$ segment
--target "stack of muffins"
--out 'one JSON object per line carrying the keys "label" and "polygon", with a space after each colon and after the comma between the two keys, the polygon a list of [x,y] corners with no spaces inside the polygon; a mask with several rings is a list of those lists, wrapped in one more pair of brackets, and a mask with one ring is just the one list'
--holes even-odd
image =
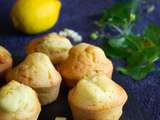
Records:
{"label": "stack of muffins", "polygon": [[0,45],[0,78],[6,78],[7,84],[0,88],[0,120],[37,120],[41,109],[41,105],[46,105],[53,102],[57,99],[59,92],[60,85],[62,80],[63,79],[66,84],[70,89],[68,96],[68,100],[72,113],[74,120],[118,120],[121,116],[123,107],[127,99],[127,95],[124,89],[113,81],[112,78],[113,67],[112,63],[105,55],[102,49],[96,46],[85,43],[81,43],[74,46],[71,43],[68,39],[55,33],[52,33],[40,38],[33,40],[27,45],[26,49],[28,56],[18,65],[12,68],[12,58],[9,52],[4,48]]}

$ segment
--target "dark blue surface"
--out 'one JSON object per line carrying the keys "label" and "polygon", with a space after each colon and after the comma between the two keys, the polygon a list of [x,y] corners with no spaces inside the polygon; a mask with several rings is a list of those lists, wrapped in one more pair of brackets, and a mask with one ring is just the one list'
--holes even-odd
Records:
{"label": "dark blue surface", "polygon": [[[126,104],[124,108],[124,112],[121,120],[160,120],[160,72],[153,72],[149,74],[146,78],[140,81],[133,81],[130,77],[122,75],[114,71],[113,78],[114,80],[125,88],[129,96],[128,102]],[[58,31],[64,28],[70,28],[75,30],[79,32],[83,37],[85,41],[90,42],[95,44],[96,42],[89,40],[89,33],[95,30],[95,26],[93,24],[93,19],[91,19],[91,16],[107,6],[111,6],[112,2],[111,0],[62,0],[63,6],[60,19],[54,28],[48,32],[54,31]],[[24,58],[25,54],[24,45],[32,39],[40,36],[44,34],[34,36],[26,35],[15,31],[12,26],[9,17],[9,13],[14,0],[0,0],[0,44],[1,44],[10,50],[13,55],[16,64]],[[70,120],[71,116],[66,100],[67,90],[64,84],[61,88],[61,92],[59,96],[58,100],[50,105],[43,107],[39,120],[54,120],[54,116],[66,116]],[[143,20],[138,21],[139,26],[137,32],[145,26],[143,25],[148,23],[148,21],[153,21],[159,24],[160,16],[160,4],[152,0],[150,0],[147,5],[156,4],[157,10],[152,14],[144,15]],[[114,65],[117,65],[121,63],[114,59]],[[142,6],[142,9],[146,7],[147,6]],[[142,14],[143,16],[143,11]]]}

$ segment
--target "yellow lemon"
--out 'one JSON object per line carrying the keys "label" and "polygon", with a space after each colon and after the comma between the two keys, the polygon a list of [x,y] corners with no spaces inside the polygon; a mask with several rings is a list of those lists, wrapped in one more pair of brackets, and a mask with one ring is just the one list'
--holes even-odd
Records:
{"label": "yellow lemon", "polygon": [[15,27],[17,29],[25,33],[32,34],[37,34],[46,31],[52,27],[54,26],[58,19],[61,7],[61,2],[58,0],[17,0],[13,6],[11,13],[11,17],[13,24]]}

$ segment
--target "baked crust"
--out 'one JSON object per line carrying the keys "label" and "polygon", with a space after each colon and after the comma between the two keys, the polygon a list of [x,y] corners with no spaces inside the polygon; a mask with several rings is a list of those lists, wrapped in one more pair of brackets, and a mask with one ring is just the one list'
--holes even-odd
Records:
{"label": "baked crust", "polygon": [[[118,120],[120,117],[122,113],[122,110],[123,106],[127,100],[128,97],[127,94],[123,88],[117,84],[112,80],[108,78],[103,74],[95,74],[93,75],[89,75],[89,78],[88,76],[79,81],[75,87],[69,91],[68,98],[69,103],[74,119],[75,120]],[[100,87],[100,92],[99,90]]]}
{"label": "baked crust", "polygon": [[66,37],[58,35],[59,34],[53,33],[51,33],[47,35],[42,37],[42,38],[35,39],[33,40],[27,45],[26,50],[28,54],[35,52],[40,52],[44,53],[49,56],[50,60],[51,58],[52,63],[57,64],[62,62],[68,58],[68,55],[69,51],[72,47],[72,45],[70,41]]}
{"label": "baked crust", "polygon": [[[3,110],[0,106],[0,120],[37,120],[41,110],[41,106],[36,93],[33,89],[27,86],[21,84],[15,81],[11,81],[5,86],[0,89],[1,92],[7,92],[6,96],[9,94],[12,98],[12,101],[9,102],[13,102],[14,101],[20,103],[19,104],[17,110],[14,110],[12,107],[12,111],[7,111]],[[25,93],[25,95],[29,97],[30,98],[24,98],[24,94],[21,95],[18,95],[21,93]],[[11,86],[15,86],[12,88],[10,88],[10,90],[8,92],[6,90]],[[22,98],[18,98],[22,100],[22,101],[16,101],[19,99],[16,97],[20,97]],[[21,102],[23,103],[21,107],[21,104],[20,106]],[[5,94],[2,96],[5,97]],[[7,98],[8,97],[4,98],[7,99]],[[23,105],[24,103],[25,105],[25,106]],[[7,89],[5,88],[8,87]],[[16,90],[11,90],[14,89]],[[14,100],[13,99],[17,99],[15,100]],[[26,99],[28,100],[23,100]],[[9,104],[8,102],[7,104]]]}
{"label": "baked crust", "polygon": [[92,45],[85,43],[81,43],[71,48],[68,59],[59,65],[58,66],[57,68],[59,72],[60,72],[66,83],[69,87],[74,87],[79,80],[83,78],[86,74],[93,72],[94,73],[105,73],[110,79],[112,76],[113,66],[111,61],[107,58],[106,58],[105,54],[102,49],[93,45]]}
{"label": "baked crust", "polygon": [[48,56],[42,53],[35,52],[27,56],[25,60],[17,66],[8,72],[7,77],[6,76],[7,81],[14,79],[31,87],[37,91],[41,104],[44,105],[48,104],[56,100],[57,96],[58,96],[61,80],[61,76],[56,70],[52,64]]}
{"label": "baked crust", "polygon": [[0,78],[3,78],[4,77],[6,72],[12,67],[12,59],[11,55],[8,50],[1,46],[0,47]]}

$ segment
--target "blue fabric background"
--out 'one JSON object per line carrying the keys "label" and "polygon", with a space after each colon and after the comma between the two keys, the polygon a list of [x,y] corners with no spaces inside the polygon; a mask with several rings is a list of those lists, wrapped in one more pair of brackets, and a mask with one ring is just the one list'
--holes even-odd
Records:
{"label": "blue fabric background", "polygon": [[[113,79],[118,83],[125,88],[129,96],[128,101],[125,106],[123,115],[121,119],[124,120],[160,120],[160,72],[153,72],[149,74],[146,78],[140,81],[133,81],[130,77],[120,74],[115,71],[113,75]],[[62,0],[63,7],[61,13],[60,19],[54,28],[47,32],[63,30],[61,29],[65,28],[70,28],[75,30],[79,32],[83,37],[85,41],[95,44],[97,43],[92,41],[88,38],[90,33],[95,30],[95,26],[93,24],[93,19],[91,16],[107,6],[111,5],[113,1],[111,0]],[[4,46],[9,49],[13,56],[15,63],[15,65],[24,58],[25,54],[24,47],[28,41],[29,42],[32,39],[43,35],[43,34],[32,36],[16,32],[12,26],[9,18],[9,14],[11,7],[15,0],[0,0],[0,44]],[[66,101],[67,91],[66,87],[62,84],[61,92],[57,101],[47,106],[44,106],[38,120],[53,120],[57,116],[67,116],[68,120],[72,119],[71,116],[68,105]],[[152,14],[148,15],[144,15],[143,19],[137,22],[139,23],[137,31],[140,31],[148,21],[153,21],[160,25],[160,15],[159,11],[160,9],[160,5],[157,1],[153,0],[148,1],[147,5],[156,4],[157,10]],[[116,60],[113,60],[115,66],[121,63]],[[160,65],[158,61],[156,65]],[[142,10],[144,7],[142,5]],[[142,14],[143,16],[143,11]]]}

